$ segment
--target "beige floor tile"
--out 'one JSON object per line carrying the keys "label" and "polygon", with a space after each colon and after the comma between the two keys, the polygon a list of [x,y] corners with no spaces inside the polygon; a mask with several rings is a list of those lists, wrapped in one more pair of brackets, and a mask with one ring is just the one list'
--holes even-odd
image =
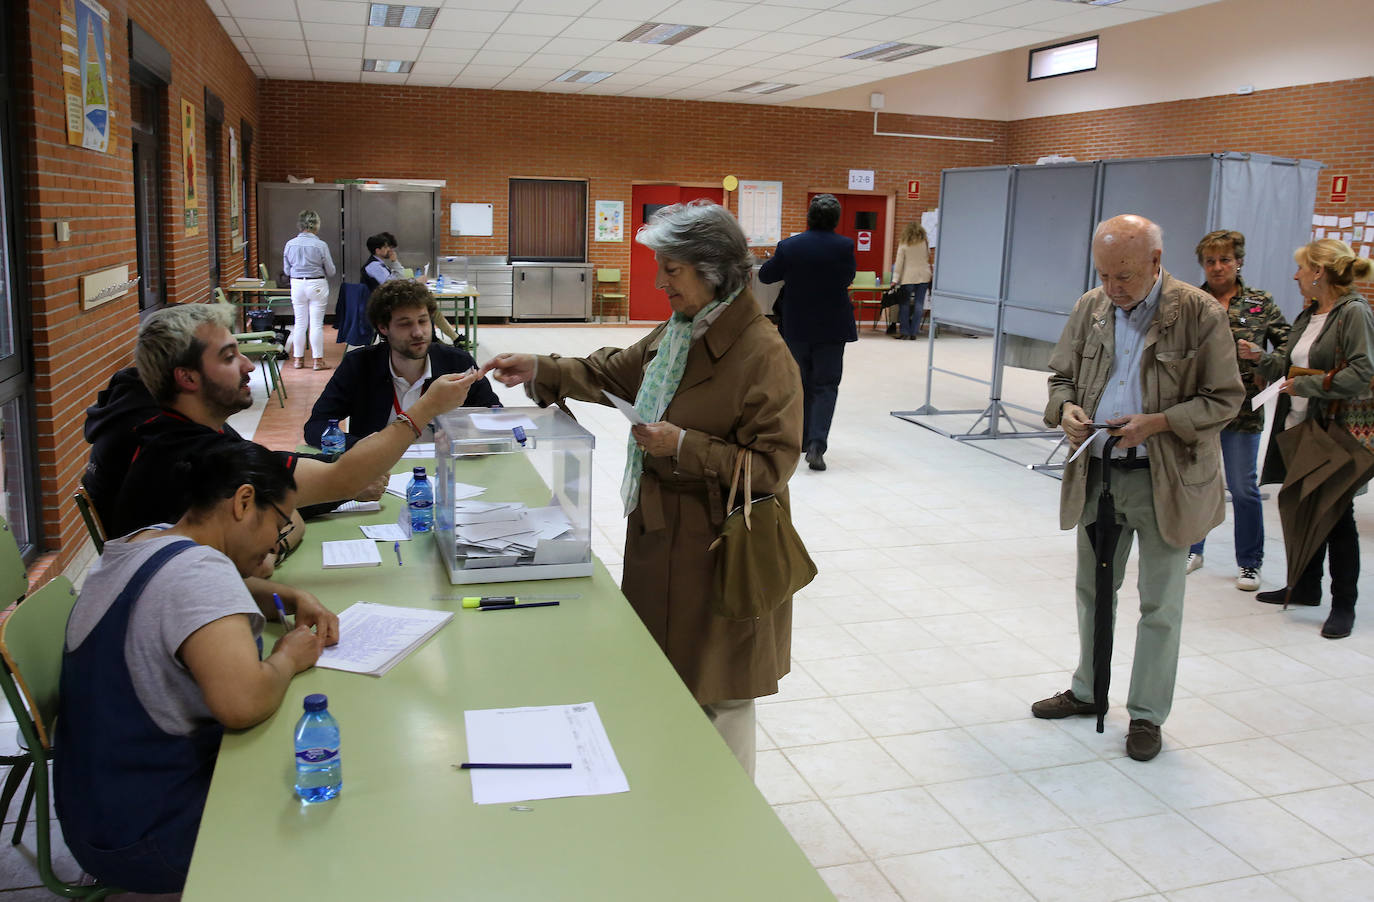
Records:
{"label": "beige floor tile", "polygon": [[1357,855],[1374,855],[1374,796],[1355,787],[1343,785],[1278,796],[1272,800],[1283,808],[1324,833]]}
{"label": "beige floor tile", "polygon": [[933,797],[954,816],[957,822],[981,842],[1067,829],[1074,826],[1067,816],[1019,776],[1014,774],[1003,774],[950,783],[935,784],[928,787]]}
{"label": "beige floor tile", "polygon": [[799,802],[801,803],[774,806],[774,810],[813,865],[817,868],[866,861],[865,854],[834,817],[826,806],[819,802]]}
{"label": "beige floor tile", "polygon": [[1277,872],[1269,875],[1271,879],[1302,902],[1368,902],[1374,882],[1374,865],[1359,859],[1352,859]]}
{"label": "beige floor tile", "polygon": [[906,902],[969,902],[973,900],[996,900],[1000,902],[1033,902],[1033,897],[981,846],[970,845],[883,860],[876,863],[882,872],[896,888]]}
{"label": "beige floor tile", "polygon": [[842,796],[883,791],[913,785],[913,778],[874,740],[866,739],[784,749],[784,753],[795,768],[823,799],[832,799]]}
{"label": "beige floor tile", "polygon": [[1094,835],[1108,848],[1151,883],[1156,889],[1166,891],[1252,875],[1254,868],[1178,815],[1169,813],[1142,818],[1113,822],[1099,826]]}
{"label": "beige floor tile", "polygon": [[825,881],[838,902],[901,902],[900,897],[875,865],[869,862],[847,865],[841,865],[819,869],[819,874]]}
{"label": "beige floor tile", "polygon": [[888,736],[952,728],[955,724],[921,693],[911,688],[843,696],[836,700],[872,737]]}
{"label": "beige floor tile", "polygon": [[953,729],[891,737],[878,740],[882,747],[910,773],[916,784],[923,785],[960,780],[1006,772],[1006,765],[974,739],[968,732],[962,729]]}
{"label": "beige floor tile", "polygon": [[836,817],[872,859],[879,859],[967,844],[974,839],[923,788],[908,788],[900,790],[853,796],[831,800],[829,806]]}
{"label": "beige floor tile", "polygon": [[1168,894],[1168,902],[1294,902],[1295,897],[1288,893],[1267,877],[1255,876],[1211,884],[1173,892]]}
{"label": "beige floor tile", "polygon": [[1086,830],[1072,829],[988,843],[986,849],[1041,902],[1109,902],[1148,893],[1152,888],[1127,865],[1106,849]]}
{"label": "beige floor tile", "polygon": [[1166,806],[1156,797],[1102,760],[1023,772],[1020,776],[1078,824],[1089,826],[1110,821],[1147,816],[1166,812]]}
{"label": "beige floor tile", "polygon": [[1186,816],[1205,832],[1260,871],[1275,870],[1309,865],[1338,860],[1349,855],[1346,849],[1267,799],[1255,799],[1190,810]]}
{"label": "beige floor tile", "polygon": [[1203,747],[1195,750],[1201,757],[1221,768],[1262,795],[1277,795],[1334,785],[1343,781],[1336,776],[1275,741],[1265,737]]}
{"label": "beige floor tile", "polygon": [[835,699],[827,697],[814,699],[773,703],[756,707],[756,716],[778,747],[785,748],[865,738],[868,734],[845,710]]}

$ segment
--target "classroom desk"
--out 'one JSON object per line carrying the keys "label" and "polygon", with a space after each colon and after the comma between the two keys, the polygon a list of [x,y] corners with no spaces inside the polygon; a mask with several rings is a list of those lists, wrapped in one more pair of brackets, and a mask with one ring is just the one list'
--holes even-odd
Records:
{"label": "classroom desk", "polygon": [[[279,571],[282,580],[308,588],[336,612],[359,600],[456,610],[454,618],[427,643],[382,678],[318,669],[296,676],[278,713],[250,731],[225,733],[184,896],[190,902],[275,898],[450,900],[828,900],[834,897],[720,739],[599,562],[593,577],[468,587],[450,587],[430,537],[402,543],[403,567],[385,544],[380,568],[322,571],[320,541],[359,537],[358,523],[395,521],[402,502],[388,494],[381,513],[337,515],[310,524],[302,545]],[[624,794],[527,802],[530,811],[473,803],[469,775],[450,766],[465,759],[464,709],[574,703],[594,700],[631,790]],[[305,807],[293,797],[292,730],[306,694],[325,692],[342,729],[343,790],[335,801]],[[432,594],[483,594],[582,594],[555,607],[493,613],[460,610],[456,602],[433,601]],[[269,625],[263,640],[269,649],[280,629]],[[397,472],[425,461],[402,460]]]}
{"label": "classroom desk", "polygon": [[[885,308],[882,307],[882,294],[892,287],[891,283],[876,282],[869,284],[851,284],[848,289],[852,302],[858,303],[861,311],[863,307],[877,304],[872,323],[872,328],[877,329],[878,319]],[[867,301],[855,295],[877,295],[876,299],[870,297]]]}
{"label": "classroom desk", "polygon": [[450,284],[443,289],[437,289],[434,282],[430,282],[429,287],[439,305],[442,313],[445,301],[452,301],[454,314],[450,321],[456,324],[461,320],[465,349],[475,356],[477,345],[477,299],[481,294],[473,287],[456,288]]}
{"label": "classroom desk", "polygon": [[223,289],[228,297],[230,302],[238,308],[238,313],[241,321],[246,307],[261,303],[265,304],[270,302],[262,296],[273,296],[278,299],[289,301],[289,289],[281,289],[260,280],[237,280]]}

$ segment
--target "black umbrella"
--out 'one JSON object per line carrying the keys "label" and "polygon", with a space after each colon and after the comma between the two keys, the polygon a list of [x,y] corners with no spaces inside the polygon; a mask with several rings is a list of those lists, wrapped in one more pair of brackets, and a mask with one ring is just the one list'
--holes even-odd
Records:
{"label": "black umbrella", "polygon": [[1097,716],[1097,732],[1104,733],[1104,721],[1108,706],[1108,695],[1114,634],[1114,557],[1122,527],[1117,524],[1114,500],[1110,490],[1111,453],[1120,436],[1109,436],[1103,447],[1101,473],[1101,489],[1095,522],[1084,527],[1095,552],[1096,569],[1093,650],[1093,695]]}

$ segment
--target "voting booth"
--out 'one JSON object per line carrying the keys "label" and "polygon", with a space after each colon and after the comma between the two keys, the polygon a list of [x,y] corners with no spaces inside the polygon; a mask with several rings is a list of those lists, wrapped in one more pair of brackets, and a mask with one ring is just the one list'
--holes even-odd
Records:
{"label": "voting booth", "polygon": [[435,423],[435,539],[452,584],[464,584],[590,576],[593,570],[591,541],[592,459],[595,437],[559,408],[461,408],[438,417]]}

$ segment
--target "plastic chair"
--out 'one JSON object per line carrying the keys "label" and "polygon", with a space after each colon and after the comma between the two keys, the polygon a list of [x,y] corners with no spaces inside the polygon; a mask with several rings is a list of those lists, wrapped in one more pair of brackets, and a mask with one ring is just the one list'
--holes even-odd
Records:
{"label": "plastic chair", "polygon": [[270,277],[268,267],[263,263],[259,263],[258,268],[259,276],[265,287],[269,283]]}
{"label": "plastic chair", "polygon": [[[860,307],[860,323],[863,309],[870,306],[874,307],[872,326],[876,329],[878,324],[878,319],[883,311],[881,294],[879,293],[877,273],[873,271],[857,271],[850,286],[852,300]],[[869,295],[867,299],[854,296],[852,292],[857,290]]]}
{"label": "plastic chair", "polygon": [[106,539],[106,533],[98,513],[95,509],[84,484],[79,484],[73,496],[74,500],[98,554],[103,553],[103,549]]}
{"label": "plastic chair", "polygon": [[283,350],[282,346],[276,342],[274,332],[250,332],[233,335],[239,346],[240,353],[252,360],[262,367],[269,385],[269,396],[274,390],[277,394],[280,406],[284,408],[287,395],[279,364],[279,357]]}
{"label": "plastic chair", "polygon": [[[626,301],[627,296],[624,292],[614,291],[598,290],[594,297],[593,312],[593,320],[597,322],[605,322],[609,321],[628,322],[628,309],[622,310],[621,304]],[[596,281],[598,289],[605,285],[615,285],[618,289],[621,279],[620,268],[597,268],[596,273]],[[614,308],[613,319],[607,316],[607,306]]]}
{"label": "plastic chair", "polygon": [[4,665],[0,670],[0,686],[14,714],[25,746],[23,764],[14,764],[2,801],[7,804],[16,785],[14,772],[22,769],[32,774],[12,842],[17,845],[31,807],[34,815],[37,834],[37,865],[43,885],[54,894],[68,898],[101,899],[118,890],[106,886],[69,884],[54,873],[51,852],[48,763],[52,753],[52,727],[57,708],[66,624],[76,599],[70,580],[58,575],[10,612],[0,629],[0,652]]}

